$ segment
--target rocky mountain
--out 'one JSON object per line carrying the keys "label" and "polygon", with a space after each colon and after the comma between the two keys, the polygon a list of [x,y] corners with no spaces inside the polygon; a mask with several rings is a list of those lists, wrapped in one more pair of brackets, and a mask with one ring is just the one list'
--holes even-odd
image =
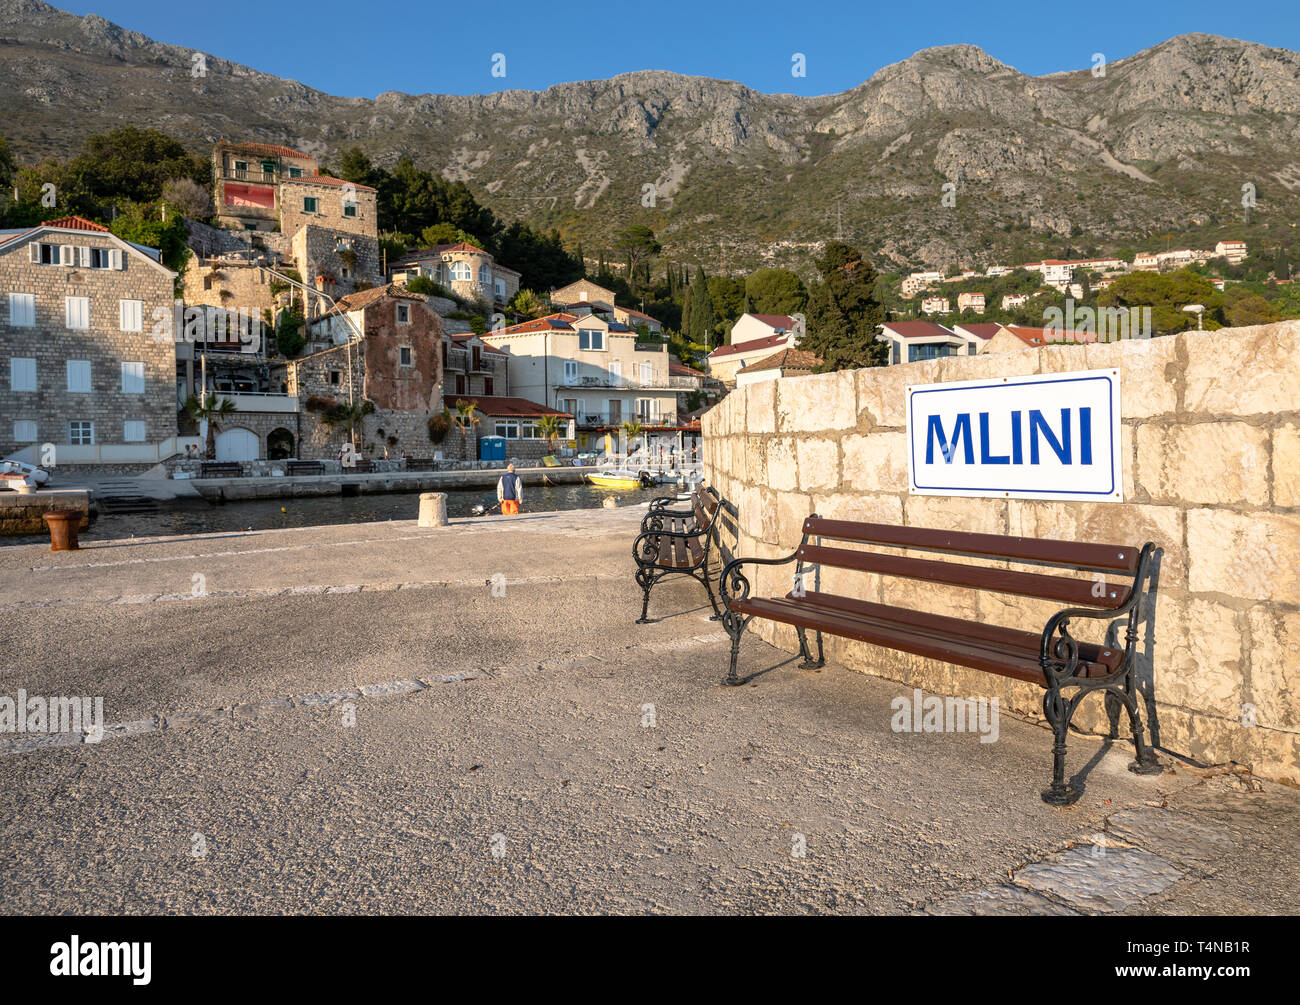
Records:
{"label": "rocky mountain", "polygon": [[[469,96],[387,93],[372,99],[337,97],[187,48],[162,44],[93,15],[77,17],[35,0],[0,0],[0,128],[22,160],[71,155],[87,135],[125,124],[149,124],[201,151],[219,135],[287,144],[331,161],[353,144],[387,165],[402,155],[467,183],[500,214],[558,227],[592,254],[632,221],[651,225],[674,258],[710,262],[714,269],[805,263],[812,247],[839,232],[892,265],[975,265],[1027,254],[1139,244],[1163,233],[1187,240],[1269,233],[1293,226],[1300,199],[1300,53],[1210,35],[1184,35],[1104,67],[1038,77],[1023,74],[971,45],[925,49],[842,94],[812,98],[763,94],[733,82],[653,71],[526,91]],[[1245,220],[1241,194],[1253,184],[1258,204]]]}

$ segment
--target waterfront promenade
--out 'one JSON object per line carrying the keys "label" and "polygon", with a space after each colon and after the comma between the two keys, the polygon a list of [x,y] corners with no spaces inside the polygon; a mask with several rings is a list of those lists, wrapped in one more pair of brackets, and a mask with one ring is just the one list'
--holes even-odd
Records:
{"label": "waterfront promenade", "polygon": [[53,554],[36,545],[0,549],[0,693],[103,696],[108,735],[101,741],[22,750],[23,739],[0,737],[0,912],[791,912],[1296,913],[1300,908],[1300,793],[1223,769],[1198,770],[1164,754],[1171,771],[1149,779],[1125,771],[1131,752],[1083,735],[1070,739],[1074,767],[1089,763],[1086,796],[1069,811],[1039,801],[1048,766],[1044,729],[1002,714],[997,743],[973,735],[893,733],[891,701],[910,688],[833,666],[803,671],[789,655],[747,637],[741,661],[751,687],[721,688],[728,646],[696,583],[670,581],[655,589],[651,625],[638,627],[630,545],[642,508],[490,518],[419,530],[412,521],[97,543],[78,552]]}

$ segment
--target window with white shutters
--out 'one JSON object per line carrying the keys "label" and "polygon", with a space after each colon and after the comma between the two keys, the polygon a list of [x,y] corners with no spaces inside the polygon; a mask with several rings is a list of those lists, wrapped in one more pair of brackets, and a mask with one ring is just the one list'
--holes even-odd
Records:
{"label": "window with white shutters", "polygon": [[144,362],[122,362],[121,367],[121,388],[123,393],[144,394]]}
{"label": "window with white shutters", "polygon": [[578,362],[565,360],[564,363],[564,380],[566,384],[573,384],[577,382],[578,378]]}
{"label": "window with white shutters", "polygon": [[61,246],[61,252],[60,261],[63,266],[76,266],[78,261],[78,249],[74,246]]}
{"label": "window with white shutters", "polygon": [[9,293],[9,325],[15,327],[24,327],[35,326],[35,295],[28,293]]}
{"label": "window with white shutters", "polygon": [[643,386],[652,386],[654,382],[654,369],[652,364],[642,363],[640,366],[640,381]]}
{"label": "window with white shutters", "polygon": [[89,297],[65,297],[66,328],[79,330],[89,328]]}
{"label": "window with white shutters", "polygon": [[14,357],[10,361],[10,391],[36,391],[36,358]]}
{"label": "window with white shutters", "polygon": [[91,393],[91,362],[84,360],[66,360],[67,390],[72,393]]}
{"label": "window with white shutters", "polygon": [[37,425],[35,421],[29,420],[17,420],[13,426],[13,437],[15,441],[21,443],[37,441]]}
{"label": "window with white shutters", "polygon": [[124,423],[123,441],[128,443],[135,442],[143,442],[146,438],[146,422],[137,420],[126,420]]}
{"label": "window with white shutters", "polygon": [[142,332],[142,314],[143,302],[139,300],[120,300],[120,330],[124,332]]}

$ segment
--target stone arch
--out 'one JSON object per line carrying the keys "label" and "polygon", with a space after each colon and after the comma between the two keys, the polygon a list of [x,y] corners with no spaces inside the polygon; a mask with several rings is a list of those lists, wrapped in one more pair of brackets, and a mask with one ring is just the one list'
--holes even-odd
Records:
{"label": "stone arch", "polygon": [[277,427],[269,432],[266,437],[266,456],[268,460],[280,460],[291,459],[296,456],[295,439],[293,432],[289,429],[284,427]]}

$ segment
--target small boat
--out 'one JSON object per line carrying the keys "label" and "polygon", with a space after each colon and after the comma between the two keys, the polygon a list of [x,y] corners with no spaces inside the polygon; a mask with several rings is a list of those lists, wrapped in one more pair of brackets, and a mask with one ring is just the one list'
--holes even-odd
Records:
{"label": "small boat", "polygon": [[49,472],[21,461],[11,460],[0,461],[0,489],[12,489],[17,490],[20,483],[26,486],[30,490],[46,483],[49,478]]}
{"label": "small boat", "polygon": [[632,490],[650,485],[652,480],[646,471],[634,472],[627,470],[606,470],[587,473],[585,477],[594,485],[598,487],[612,489]]}

